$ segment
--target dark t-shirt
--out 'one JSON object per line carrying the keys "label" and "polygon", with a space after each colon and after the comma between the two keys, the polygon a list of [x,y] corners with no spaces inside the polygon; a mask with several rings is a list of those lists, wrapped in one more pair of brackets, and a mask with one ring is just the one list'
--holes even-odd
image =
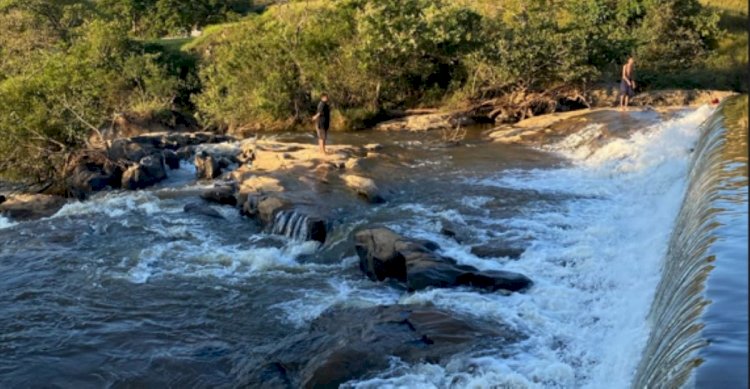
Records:
{"label": "dark t-shirt", "polygon": [[317,110],[317,114],[319,114],[317,121],[317,127],[325,130],[328,130],[330,125],[330,105],[326,102],[321,101],[318,106]]}

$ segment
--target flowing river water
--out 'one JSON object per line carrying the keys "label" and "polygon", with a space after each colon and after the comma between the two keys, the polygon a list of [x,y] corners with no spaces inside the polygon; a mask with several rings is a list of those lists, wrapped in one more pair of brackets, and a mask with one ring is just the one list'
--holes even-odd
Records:
{"label": "flowing river water", "polygon": [[[322,184],[315,191],[318,205],[333,217],[333,230],[324,245],[263,232],[231,207],[216,207],[223,220],[182,212],[208,182],[196,182],[189,163],[156,187],[143,191],[101,193],[85,202],[68,204],[52,217],[18,224],[0,217],[0,387],[265,387],[247,374],[283,338],[302,331],[325,310],[335,306],[363,307],[384,304],[432,304],[445,310],[509,326],[526,337],[504,350],[488,349],[461,354],[442,364],[407,364],[394,358],[387,370],[343,385],[364,388],[399,387],[591,388],[746,387],[747,383],[747,128],[747,98],[733,98],[718,109],[706,106],[674,112],[666,117],[650,111],[593,115],[563,139],[536,147],[489,143],[482,128],[471,129],[463,146],[442,147],[432,134],[366,132],[334,135],[333,141],[349,144],[381,143],[383,159],[368,167],[371,176],[390,193],[387,204],[376,205],[343,200],[341,192]],[[510,270],[528,275],[535,283],[527,292],[509,294],[479,292],[468,288],[427,290],[410,293],[366,279],[360,272],[350,236],[357,228],[383,224],[402,234],[439,243],[440,253],[482,270]],[[472,253],[471,246],[498,244],[524,252],[519,258],[480,258]],[[462,233],[459,241],[440,233],[446,225]],[[278,139],[313,141],[302,135],[287,134]]]}

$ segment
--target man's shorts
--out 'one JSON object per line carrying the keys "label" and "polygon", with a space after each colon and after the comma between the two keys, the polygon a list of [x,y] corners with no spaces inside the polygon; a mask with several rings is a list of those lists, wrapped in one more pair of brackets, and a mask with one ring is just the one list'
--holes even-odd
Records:
{"label": "man's shorts", "polygon": [[634,96],[634,92],[631,86],[624,80],[623,81],[622,79],[620,88],[621,94],[621,95],[625,95],[631,98]]}
{"label": "man's shorts", "polygon": [[328,130],[327,128],[322,128],[318,126],[316,128],[318,139],[323,140],[327,140],[327,136]]}

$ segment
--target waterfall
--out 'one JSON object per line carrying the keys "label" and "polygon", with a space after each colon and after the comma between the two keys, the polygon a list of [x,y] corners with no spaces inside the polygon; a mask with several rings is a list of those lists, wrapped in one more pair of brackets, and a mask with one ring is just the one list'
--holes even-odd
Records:
{"label": "waterfall", "polygon": [[[715,266],[722,266],[721,259],[712,248],[723,238],[716,230],[721,226],[721,217],[727,210],[719,203],[727,187],[737,186],[737,172],[727,175],[728,167],[738,161],[728,157],[729,139],[743,129],[732,128],[735,134],[730,133],[727,124],[727,106],[731,104],[743,104],[742,98],[734,98],[725,103],[702,125],[700,139],[693,152],[687,190],[670,240],[669,247],[662,270],[662,275],[648,318],[652,330],[632,384],[632,388],[673,388],[694,386],[693,373],[704,361],[699,352],[710,343],[704,335],[704,312],[710,303],[705,292],[707,282]],[[746,96],[744,101],[744,113],[748,112]],[[743,207],[747,206],[746,187],[745,194]],[[744,142],[744,152],[746,156],[748,144]],[[747,130],[745,120],[744,131],[746,138]],[[745,207],[745,221],[748,214]],[[745,168],[745,184],[747,172]]]}
{"label": "waterfall", "polygon": [[316,240],[322,243],[325,241],[327,228],[325,221],[294,209],[284,209],[279,211],[275,214],[273,223],[271,227],[271,232],[275,234],[282,235],[298,241]]}

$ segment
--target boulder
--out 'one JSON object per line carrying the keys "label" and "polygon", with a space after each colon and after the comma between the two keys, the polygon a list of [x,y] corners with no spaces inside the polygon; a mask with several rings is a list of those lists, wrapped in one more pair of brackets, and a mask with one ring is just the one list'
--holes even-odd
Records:
{"label": "boulder", "polygon": [[123,173],[121,185],[122,188],[131,190],[142,189],[153,185],[167,178],[166,168],[163,156],[159,154],[143,158],[139,163],[130,167]]}
{"label": "boulder", "polygon": [[138,162],[143,158],[159,151],[157,149],[149,138],[142,139],[142,137],[137,138],[127,139],[117,139],[112,142],[109,148],[108,153],[109,158],[116,161],[119,160],[123,160],[133,162]]}
{"label": "boulder", "polygon": [[359,195],[371,203],[376,204],[383,203],[386,201],[382,195],[380,190],[372,179],[350,174],[341,176],[347,186],[355,191]]}
{"label": "boulder", "polygon": [[474,287],[492,291],[502,290],[512,292],[525,290],[532,285],[532,281],[522,274],[502,271],[482,271],[470,266],[457,264],[455,260],[441,256],[434,252],[435,248],[425,243],[403,237],[386,228],[376,228],[359,231],[355,235],[355,249],[360,259],[360,269],[373,281],[382,281],[389,278],[401,282],[410,290],[420,290],[431,287],[441,288],[463,286]]}
{"label": "boulder", "polygon": [[111,160],[104,152],[96,151],[90,151],[81,153],[72,157],[64,167],[65,185],[66,192],[70,195],[79,199],[85,199],[90,193],[102,190],[108,188],[120,188],[122,176],[124,170],[123,166]]}
{"label": "boulder", "polygon": [[58,211],[66,204],[67,200],[63,197],[57,196],[38,194],[25,194],[9,196],[0,203],[0,215],[4,216],[16,221],[25,221],[34,220],[54,215]]}
{"label": "boulder", "polygon": [[192,145],[188,145],[180,148],[176,150],[176,153],[178,157],[182,160],[189,160],[193,158],[195,154],[195,152],[196,146]]}
{"label": "boulder", "polygon": [[290,203],[286,200],[276,196],[265,196],[258,201],[258,214],[261,220],[264,225],[272,225],[273,223],[275,214],[280,210],[286,207],[290,206]]}
{"label": "boulder", "polygon": [[290,336],[273,346],[267,354],[260,357],[261,363],[254,364],[247,378],[246,386],[319,388],[337,387],[351,380],[367,378],[388,368],[390,359],[395,357],[407,363],[445,364],[456,354],[490,347],[500,349],[524,339],[524,335],[504,324],[490,323],[474,318],[466,318],[431,306],[387,305],[362,308],[333,307],[312,322],[308,330]]}
{"label": "boulder", "polygon": [[180,168],[180,159],[181,159],[175,151],[167,149],[162,152],[163,158],[164,156],[165,163],[171,170],[175,170]]}
{"label": "boulder", "polygon": [[195,164],[197,177],[200,179],[213,179],[217,177],[221,174],[221,169],[219,165],[219,161],[213,156],[209,154],[205,151],[202,151],[195,156]]}
{"label": "boulder", "polygon": [[235,195],[235,189],[234,185],[229,185],[217,185],[212,188],[206,190],[202,193],[200,197],[205,200],[216,203],[224,205],[237,206],[237,199]]}
{"label": "boulder", "polygon": [[190,203],[184,206],[183,211],[189,213],[205,216],[218,219],[225,219],[216,209],[207,204],[201,203]]}

